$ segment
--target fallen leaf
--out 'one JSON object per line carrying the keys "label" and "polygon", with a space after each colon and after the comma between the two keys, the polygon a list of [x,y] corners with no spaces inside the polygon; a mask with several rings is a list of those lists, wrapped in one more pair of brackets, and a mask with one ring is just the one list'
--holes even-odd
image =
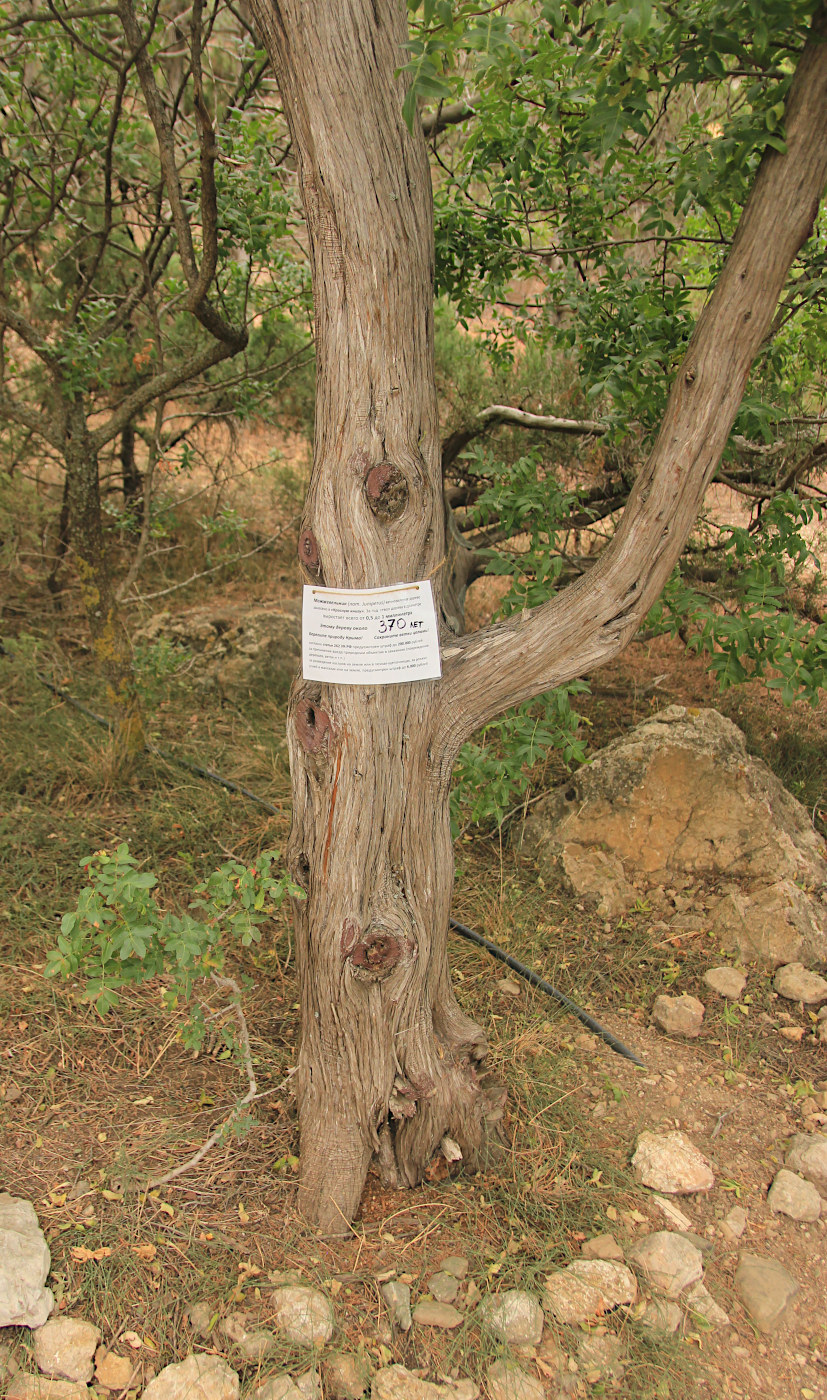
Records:
{"label": "fallen leaf", "polygon": [[167,1202],[159,1202],[159,1210],[170,1218],[174,1218],[175,1215],[175,1211],[171,1204]]}
{"label": "fallen leaf", "polygon": [[132,1247],[134,1252],[139,1258],[150,1261],[155,1259],[158,1250],[154,1244],[144,1244]]}
{"label": "fallen leaf", "polygon": [[108,1247],[101,1247],[96,1250],[91,1250],[82,1246],[70,1247],[70,1254],[72,1258],[78,1262],[89,1262],[93,1261],[98,1262],[112,1254],[112,1249]]}
{"label": "fallen leaf", "polygon": [[617,1210],[612,1204],[606,1207],[605,1213],[608,1220],[616,1221],[618,1218],[618,1214]]}
{"label": "fallen leaf", "polygon": [[782,1027],[780,1030],[780,1035],[789,1041],[796,1043],[800,1043],[804,1036],[805,1032],[804,1028],[800,1027]]}
{"label": "fallen leaf", "polygon": [[537,1357],[535,1363],[541,1374],[549,1379],[559,1379],[559,1371],[545,1363],[541,1358]]}
{"label": "fallen leaf", "polygon": [[154,1102],[154,1098],[151,1094],[147,1096],[133,1100],[133,1106],[146,1106]]}
{"label": "fallen leaf", "polygon": [[238,1205],[238,1214],[240,1222],[243,1225],[248,1224],[250,1218],[243,1203],[239,1202]]}
{"label": "fallen leaf", "polygon": [[139,1335],[135,1332],[130,1330],[122,1333],[119,1340],[125,1343],[132,1348],[137,1350],[141,1348],[143,1344]]}

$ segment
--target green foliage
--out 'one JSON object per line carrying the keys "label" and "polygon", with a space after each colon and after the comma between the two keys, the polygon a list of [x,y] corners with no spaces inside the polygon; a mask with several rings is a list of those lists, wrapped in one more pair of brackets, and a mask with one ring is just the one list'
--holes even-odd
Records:
{"label": "green foliage", "polygon": [[[181,915],[163,909],[154,892],[159,884],[154,874],[140,869],[126,842],[112,850],[98,850],[80,863],[89,880],[74,909],[63,916],[56,946],[47,955],[45,974],[49,977],[78,978],[84,983],[83,996],[102,1016],[118,1004],[121,989],[162,975],[167,981],[163,998],[169,1007],[191,1000],[196,980],[223,969],[228,945],[235,942],[246,948],[261,939],[261,929],[286,897],[303,898],[305,893],[284,874],[278,875],[279,852],[263,852],[252,867],[231,859],[195,888],[195,897]],[[193,1007],[189,1042],[196,1048],[204,1031],[203,1016]]]}

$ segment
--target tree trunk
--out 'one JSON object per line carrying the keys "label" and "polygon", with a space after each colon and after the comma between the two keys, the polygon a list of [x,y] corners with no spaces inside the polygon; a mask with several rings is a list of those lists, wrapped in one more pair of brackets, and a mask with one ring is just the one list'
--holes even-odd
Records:
{"label": "tree trunk", "polygon": [[121,774],[128,772],[144,745],[145,740],[132,663],[131,646],[118,609],[102,526],[97,453],[90,436],[82,403],[70,403],[66,409],[64,453],[74,566],[80,582],[82,600],[90,631],[93,654],[107,685],[107,697],[114,710],[115,766]]}
{"label": "tree trunk", "polygon": [[719,290],[703,315],[677,381],[661,436],[634,492],[615,542],[589,576],[534,613],[467,638],[453,636],[443,603],[446,552],[432,355],[433,239],[430,177],[422,132],[409,133],[401,117],[406,8],[402,0],[254,0],[255,15],[276,70],[299,166],[312,258],[318,364],[315,458],[298,551],[306,581],[345,589],[431,578],[443,622],[443,680],[395,686],[293,685],[288,719],[295,810],[289,849],[291,873],[308,895],[296,908],[302,1023],[297,1076],[302,1160],[300,1204],[307,1218],[325,1232],[340,1233],[356,1211],[372,1153],[388,1180],[412,1186],[446,1133],[458,1142],[468,1165],[481,1162],[502,1098],[482,1073],[484,1034],[460,1011],[450,987],[446,944],[453,869],[448,810],[451,767],[461,744],[479,724],[507,706],[608,660],[629,641],[674,566],[721,451],[788,267],[810,229],[827,171],[827,47],[807,49],[789,108],[789,156],[768,155]]}
{"label": "tree trunk", "polygon": [[129,528],[134,534],[139,532],[144,483],[141,472],[137,464],[135,454],[135,445],[136,435],[133,422],[129,422],[122,428],[119,454],[124,504],[128,509]]}

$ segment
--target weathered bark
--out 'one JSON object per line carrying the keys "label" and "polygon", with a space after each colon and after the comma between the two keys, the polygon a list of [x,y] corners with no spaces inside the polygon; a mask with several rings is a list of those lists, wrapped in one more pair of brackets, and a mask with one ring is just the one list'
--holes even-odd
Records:
{"label": "weathered bark", "polygon": [[64,453],[74,567],[80,583],[81,596],[90,631],[93,655],[105,679],[108,698],[114,714],[115,763],[121,773],[127,772],[144,746],[145,739],[134,676],[130,643],[117,605],[101,517],[98,459],[88,428],[82,402],[66,404]]}
{"label": "weathered bark", "polygon": [[143,478],[136,461],[135,450],[136,433],[134,423],[129,422],[122,428],[119,455],[124,504],[132,509],[135,517],[131,522],[131,529],[136,530],[140,527],[138,518],[143,497]]}
{"label": "weathered bark", "polygon": [[[372,1153],[377,1153],[385,1179],[414,1184],[445,1133],[458,1141],[468,1164],[482,1159],[490,1124],[502,1110],[479,1072],[485,1049],[482,1032],[460,1012],[450,988],[446,947],[453,868],[447,804],[453,760],[462,741],[486,718],[513,703],[606,660],[630,640],[678,556],[724,442],[786,271],[812,222],[827,170],[827,50],[811,47],[805,54],[790,106],[790,155],[767,157],[719,291],[703,315],[673,393],[664,428],[606,559],[556,601],[517,621],[462,639],[443,626],[444,680],[378,688],[296,682],[287,717],[295,810],[288,855],[293,876],[308,894],[296,909],[302,1023],[297,1074],[302,1158],[300,1207],[324,1231],[340,1232],[356,1210]],[[257,23],[273,60],[298,161],[312,257],[318,362],[315,460],[298,547],[306,582],[338,587],[369,587],[430,577],[442,607],[446,554],[432,357],[432,217],[429,173],[421,130],[411,135],[402,121],[401,67],[406,15],[403,0],[253,0]]]}

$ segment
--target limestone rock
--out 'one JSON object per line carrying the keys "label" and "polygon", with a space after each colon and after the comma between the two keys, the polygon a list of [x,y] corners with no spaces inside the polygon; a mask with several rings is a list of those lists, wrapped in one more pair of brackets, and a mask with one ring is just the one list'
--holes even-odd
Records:
{"label": "limestone rock", "polygon": [[747,980],[746,975],[735,968],[730,966],[723,966],[711,969],[704,974],[704,982],[713,992],[730,1000],[739,1000],[744,990]]}
{"label": "limestone rock", "polygon": [[530,1375],[515,1363],[502,1360],[497,1362],[488,1369],[486,1379],[486,1387],[491,1400],[545,1400],[545,1391],[542,1382],[537,1378]]}
{"label": "limestone rock", "polygon": [[58,1317],[47,1322],[34,1332],[34,1354],[39,1371],[53,1378],[88,1383],[93,1378],[95,1354],[101,1340],[101,1333],[97,1327],[86,1321],[68,1317]]}
{"label": "limestone rock", "polygon": [[636,1179],[644,1185],[667,1194],[691,1194],[712,1189],[715,1179],[711,1167],[702,1154],[682,1132],[676,1130],[664,1133],[644,1132],[640,1134],[632,1161]]}
{"label": "limestone rock", "polygon": [[540,863],[561,863],[576,892],[607,900],[605,917],[628,907],[640,893],[635,884],[665,885],[676,875],[726,877],[732,887],[711,913],[709,922],[724,943],[775,964],[804,959],[819,964],[827,959],[827,901],[805,891],[827,887],[827,866],[823,844],[813,829],[808,813],[783,787],[765,764],[747,754],[743,733],[711,708],[692,711],[673,705],[606,747],[533,810],[524,827],[524,844]]}
{"label": "limestone rock", "polygon": [[469,1387],[468,1381],[459,1381],[454,1385],[432,1383],[423,1380],[402,1365],[392,1365],[377,1371],[373,1378],[371,1388],[371,1400],[475,1400],[475,1396],[478,1392],[475,1386]]}
{"label": "limestone rock", "polygon": [[809,1005],[816,1005],[827,1000],[827,980],[816,973],[805,968],[801,963],[796,962],[780,967],[773,980],[773,988],[781,996],[788,1000]]}
{"label": "limestone rock", "polygon": [[254,1391],[255,1400],[303,1400],[302,1391],[297,1387],[289,1374],[284,1373],[277,1376],[268,1378],[265,1382]]}
{"label": "limestone rock", "polygon": [[263,1328],[249,1331],[238,1343],[238,1350],[243,1359],[249,1362],[258,1362],[271,1355],[277,1350],[278,1344],[273,1332]]}
{"label": "limestone rock", "polygon": [[107,1390],[118,1392],[126,1390],[129,1385],[136,1385],[140,1372],[140,1366],[132,1359],[100,1346],[95,1353],[95,1384]]}
{"label": "limestone rock", "polygon": [[735,1240],[740,1239],[747,1227],[747,1215],[743,1207],[735,1206],[730,1210],[722,1223],[722,1228],[726,1237]]}
{"label": "limestone rock", "polygon": [[629,1250],[629,1257],[637,1266],[651,1285],[667,1297],[674,1299],[685,1289],[703,1277],[703,1259],[700,1251],[680,1234],[668,1231],[659,1231],[644,1237]]}
{"label": "limestone rock", "polygon": [[703,1003],[693,996],[685,995],[675,997],[663,994],[656,998],[653,1009],[653,1021],[665,1034],[687,1038],[697,1038],[701,1032],[705,1009]]}
{"label": "limestone rock", "polygon": [[142,1400],[238,1400],[240,1386],[238,1376],[221,1357],[209,1354],[191,1354],[182,1362],[169,1365],[160,1371],[144,1390]]}
{"label": "limestone rock", "polygon": [[9,1344],[0,1342],[0,1386],[18,1372],[19,1366],[17,1361],[12,1352],[12,1348]]}
{"label": "limestone rock", "polygon": [[599,1259],[620,1262],[624,1260],[624,1251],[610,1232],[585,1240],[581,1246],[581,1256],[585,1259]]}
{"label": "limestone rock", "polygon": [[461,1325],[464,1315],[451,1305],[433,1301],[423,1300],[417,1304],[413,1311],[413,1320],[416,1324],[451,1330]]}
{"label": "limestone rock", "polygon": [[44,1286],[50,1268],[51,1256],[31,1202],[0,1192],[0,1327],[17,1326],[40,1327],[46,1322],[54,1305],[53,1294]]}
{"label": "limestone rock", "polygon": [[86,1384],[64,1380],[57,1380],[19,1371],[12,1379],[5,1394],[6,1400],[90,1400],[90,1392]]}
{"label": "limestone rock", "polygon": [[820,1134],[796,1134],[792,1139],[786,1155],[785,1165],[792,1171],[799,1173],[814,1185],[822,1196],[827,1197],[827,1136]]}
{"label": "limestone rock", "polygon": [[648,1302],[639,1320],[642,1326],[651,1331],[669,1334],[676,1333],[683,1323],[684,1316],[681,1310],[675,1302],[669,1299],[657,1297]]}
{"label": "limestone rock", "polygon": [[609,1261],[580,1259],[575,1261],[560,1273],[547,1276],[545,1284],[545,1306],[559,1322],[570,1324],[576,1324],[605,1314],[620,1306],[627,1306],[634,1302],[637,1295],[637,1287],[633,1273],[623,1265]]}
{"label": "limestone rock", "polygon": [[188,675],[198,684],[217,687],[227,698],[238,700],[253,692],[265,692],[277,699],[285,698],[301,662],[301,599],[291,599],[280,605],[251,607],[228,604],[204,604],[175,613],[163,612],[156,615],[134,633],[134,640],[151,643],[163,639],[181,649],[183,661],[189,654]]}
{"label": "limestone rock", "polygon": [[370,1368],[364,1358],[350,1353],[335,1352],[328,1355],[325,1360],[326,1394],[337,1400],[360,1400],[368,1388],[370,1381]]}
{"label": "limestone rock", "polygon": [[185,1317],[196,1336],[205,1339],[211,1334],[213,1321],[218,1309],[205,1302],[198,1302],[189,1305],[185,1311]]}
{"label": "limestone rock", "polygon": [[318,1371],[313,1368],[294,1377],[294,1383],[296,1388],[304,1398],[304,1400],[320,1400],[321,1394],[321,1385]]}
{"label": "limestone rock", "polygon": [[798,1283],[779,1262],[771,1258],[744,1253],[740,1258],[735,1277],[735,1289],[746,1310],[757,1327],[765,1333],[773,1332],[784,1319],[790,1304],[799,1291]]}
{"label": "limestone rock", "polygon": [[290,1286],[274,1290],[271,1299],[275,1314],[275,1326],[289,1341],[302,1346],[322,1346],[329,1340],[333,1332],[334,1320],[333,1308],[328,1298],[318,1290],[309,1287]]}
{"label": "limestone rock", "polygon": [[513,1289],[485,1299],[478,1309],[478,1315],[486,1328],[496,1336],[514,1346],[538,1346],[541,1340],[543,1328],[543,1314],[539,1305],[531,1295],[521,1290]]}
{"label": "limestone rock", "polygon": [[786,1169],[781,1169],[777,1174],[768,1193],[768,1203],[772,1211],[786,1215],[797,1221],[811,1222],[817,1220],[821,1213],[821,1199],[817,1190],[811,1182]]}
{"label": "limestone rock", "polygon": [[390,1312],[393,1323],[404,1331],[410,1330],[412,1322],[410,1299],[411,1295],[409,1285],[393,1280],[381,1285],[381,1292]]}
{"label": "limestone rock", "polygon": [[439,1267],[441,1271],[448,1273],[459,1280],[465,1279],[469,1271],[469,1260],[464,1256],[453,1255],[447,1257],[442,1260]]}
{"label": "limestone rock", "polygon": [[587,1336],[580,1342],[577,1353],[578,1363],[588,1385],[595,1385],[602,1379],[620,1379],[624,1375],[625,1367],[623,1344],[619,1337],[608,1334],[601,1336]]}
{"label": "limestone rock", "polygon": [[446,1303],[453,1303],[459,1291],[459,1280],[446,1271],[438,1271],[429,1277],[427,1281],[427,1290],[437,1302]]}
{"label": "limestone rock", "polygon": [[686,1290],[682,1300],[691,1313],[702,1318],[712,1327],[718,1328],[730,1326],[730,1319],[726,1312],[721,1308],[709,1292],[703,1283],[699,1281]]}

